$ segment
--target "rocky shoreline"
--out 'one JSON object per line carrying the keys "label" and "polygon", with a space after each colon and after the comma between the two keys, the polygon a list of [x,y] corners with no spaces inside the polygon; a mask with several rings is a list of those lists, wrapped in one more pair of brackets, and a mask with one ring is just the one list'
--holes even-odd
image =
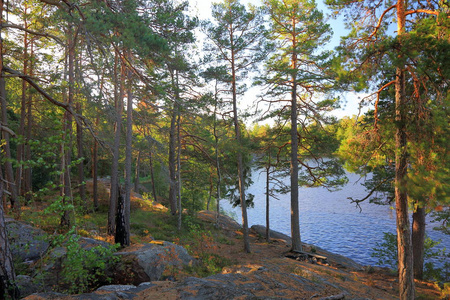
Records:
{"label": "rocky shoreline", "polygon": [[[114,284],[107,284],[90,293],[70,295],[50,291],[53,270],[59,266],[48,266],[47,285],[36,285],[31,278],[20,276],[18,282],[23,296],[28,300],[53,299],[137,299],[209,299],[344,299],[397,299],[396,277],[388,275],[381,270],[367,269],[349,258],[335,254],[311,245],[305,244],[305,252],[315,248],[314,253],[327,257],[328,264],[318,264],[289,258],[290,237],[274,231],[270,232],[274,242],[266,244],[262,237],[265,233],[265,226],[253,226],[251,230],[252,254],[243,254],[240,249],[239,226],[233,219],[224,216],[220,218],[218,223],[221,230],[227,231],[230,239],[236,239],[236,247],[225,245],[221,246],[221,251],[232,253],[243,259],[232,266],[223,268],[220,273],[203,278],[186,277],[176,281],[162,277],[164,269],[169,266],[180,268],[195,263],[195,258],[191,257],[183,247],[168,242],[148,243],[130,246],[114,254],[121,259],[109,272]],[[10,219],[7,224],[11,229],[13,248],[20,252],[26,247],[14,247],[15,243],[21,243],[21,237],[28,239],[28,253],[37,253],[41,256],[48,246],[39,242],[40,231],[24,223]],[[81,238],[82,247],[91,247],[105,243],[93,239]],[[214,223],[216,219],[212,212],[200,212],[199,219]],[[161,258],[161,253],[168,253],[168,249],[176,252],[175,259],[168,257]],[[16,256],[30,261],[31,257],[25,258],[23,253],[16,252]],[[425,284],[422,289],[428,289],[428,293],[438,294]],[[64,249],[59,249],[59,255],[64,256]]]}

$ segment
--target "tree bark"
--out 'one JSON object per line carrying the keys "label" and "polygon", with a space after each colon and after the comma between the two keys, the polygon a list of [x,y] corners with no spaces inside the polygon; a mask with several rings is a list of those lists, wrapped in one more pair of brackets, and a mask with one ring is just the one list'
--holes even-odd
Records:
{"label": "tree bark", "polygon": [[125,184],[124,207],[124,234],[123,245],[129,246],[130,242],[130,207],[131,201],[132,179],[132,169],[131,165],[132,161],[132,139],[133,131],[132,127],[133,121],[133,107],[132,78],[132,74],[131,70],[128,70],[127,78],[128,82],[127,87],[127,119],[126,126],[127,130],[126,137],[125,165]]}
{"label": "tree bark", "polygon": [[[23,196],[25,192],[22,186],[22,179],[24,175],[24,166],[23,166],[25,147],[25,138],[17,145],[17,154],[16,158],[18,163],[18,167],[16,169],[16,173],[15,180],[16,178],[17,195]],[[22,81],[22,89],[20,113],[20,119],[18,131],[18,135],[23,138],[25,137],[25,133],[26,127],[25,125],[26,121],[28,93],[28,85],[26,81]],[[23,75],[29,75],[28,67],[30,63],[29,58],[29,46],[28,33],[25,30],[23,40]],[[23,8],[25,15],[28,13],[28,4],[24,2],[24,8]],[[23,24],[24,28],[28,28],[28,20],[25,16]]]}
{"label": "tree bark", "polygon": [[153,160],[153,153],[151,147],[150,149],[149,159],[150,167],[151,180],[152,188],[153,200],[156,201],[157,201],[157,197],[155,181],[154,175]]}
{"label": "tree bark", "polygon": [[[404,68],[400,64],[396,71],[395,94],[395,122],[396,126],[395,143],[396,148],[395,155],[395,193],[396,211],[397,233],[398,255],[399,287],[399,299],[404,300],[415,299],[415,291],[413,267],[413,256],[411,242],[411,237],[408,210],[407,187],[406,177],[407,175],[407,150],[406,127],[406,116],[405,107],[406,103],[405,90],[405,79]],[[398,28],[397,30],[399,38],[403,33],[405,28],[405,5],[404,0],[398,0],[397,5],[397,22]],[[402,59],[402,54],[398,53],[399,59]]]}
{"label": "tree bark", "polygon": [[[92,167],[93,187],[93,199],[94,211],[98,211],[98,158],[98,142],[95,138],[94,140],[94,144],[92,150]],[[95,123],[97,127],[99,123],[99,117],[97,116]]]}
{"label": "tree bark", "polygon": [[[9,243],[4,215],[3,205],[0,205],[0,299],[6,299],[7,292],[12,299],[19,299],[20,293],[18,288],[16,284],[16,277],[13,262],[13,258]],[[0,199],[4,198],[3,197],[4,189],[3,178],[1,168],[0,170]],[[1,2],[0,5],[4,5]]]}
{"label": "tree bark", "polygon": [[[178,190],[177,197],[178,221],[177,224],[178,230],[181,231],[182,223],[182,214],[181,183],[182,185],[181,178],[181,137],[180,133],[181,127],[181,116],[179,112],[177,120],[177,192]],[[177,79],[177,87],[178,85],[178,77]]]}
{"label": "tree bark", "polygon": [[107,229],[108,235],[116,235],[116,216],[117,210],[118,192],[117,188],[119,184],[119,152],[121,133],[122,122],[123,104],[123,76],[124,78],[123,66],[120,66],[121,70],[120,80],[119,81],[118,69],[119,67],[118,56],[117,53],[115,57],[114,70],[114,80],[115,84],[114,93],[114,97],[116,113],[115,128],[115,134],[114,139],[112,163],[111,168],[111,179],[110,198],[110,202],[108,214],[108,227]]}
{"label": "tree bark", "polygon": [[269,161],[267,166],[266,167],[266,241],[269,242],[270,242],[270,148],[269,150]]}
{"label": "tree bark", "polygon": [[[63,141],[61,145],[61,166],[62,170],[61,183],[62,187],[61,194],[63,206],[67,206],[68,204],[73,202],[71,183],[71,165],[72,157],[71,153],[72,147],[72,116],[73,115],[66,111],[64,112],[63,131]],[[75,38],[73,32],[72,24],[69,24],[67,30],[68,44],[67,42],[68,65],[67,76],[68,74],[68,86],[67,103],[69,107],[73,104],[75,79],[74,77],[75,43]],[[72,223],[70,212],[66,207],[61,218],[60,226],[71,227]]]}
{"label": "tree bark", "polygon": [[136,160],[135,173],[134,190],[137,193],[139,193],[140,175],[140,166],[141,152],[139,149],[138,152]]}
{"label": "tree bark", "polygon": [[[89,206],[89,204],[86,198],[86,186],[84,182],[85,181],[84,176],[84,161],[83,138],[83,129],[81,125],[77,122],[76,126],[77,136],[77,147],[78,153],[77,157],[80,161],[78,165],[78,171],[79,191],[80,197],[82,204],[83,202],[85,206],[85,210],[87,213]],[[82,116],[82,110],[81,103],[77,102],[77,113]]]}
{"label": "tree bark", "polygon": [[[9,244],[7,233],[2,202],[0,205],[0,298],[6,298],[6,293],[8,293],[12,299],[19,299],[19,291],[15,283],[16,279],[15,274],[12,255]],[[3,0],[0,0],[0,94],[2,106],[6,103],[6,90],[5,81],[3,75],[3,47],[2,28],[3,22],[4,4]],[[4,181],[2,168],[0,166],[0,202],[3,198],[4,188]]]}
{"label": "tree bark", "polygon": [[[177,117],[179,113],[179,104],[176,98],[173,102],[173,108],[171,118],[169,138],[169,153],[168,157],[169,171],[169,201],[171,214],[175,216],[177,209],[177,194],[176,187],[177,189],[176,176],[176,143],[177,139],[176,132],[176,123]],[[174,86],[174,77],[172,69],[172,83]]]}
{"label": "tree bark", "polygon": [[[11,205],[16,212],[20,211],[20,207],[17,200],[17,189],[15,185],[14,174],[11,161],[12,157],[11,155],[10,142],[10,134],[6,131],[2,131],[2,137],[4,141],[3,147],[6,160],[4,164],[5,168],[5,172],[6,186],[9,193]],[[0,100],[2,120],[2,126],[8,126],[7,110],[6,91],[6,84],[5,80],[2,76],[0,79]],[[3,76],[3,73],[0,74]]]}
{"label": "tree bark", "polygon": [[[298,134],[297,97],[297,54],[293,51],[291,61],[292,68],[291,83],[292,87],[291,94],[291,151],[290,174],[291,196],[291,230],[292,244],[291,251],[302,251],[302,248],[300,232],[299,211],[299,198],[298,175],[299,171],[298,162]],[[297,46],[295,37],[296,35],[295,20],[293,23],[294,28],[293,29],[292,49],[296,49]]]}
{"label": "tree bark", "polygon": [[414,270],[414,277],[421,280],[423,279],[424,257],[424,247],[425,235],[426,221],[425,223],[426,216],[425,207],[417,207],[413,213],[412,236],[412,243]]}

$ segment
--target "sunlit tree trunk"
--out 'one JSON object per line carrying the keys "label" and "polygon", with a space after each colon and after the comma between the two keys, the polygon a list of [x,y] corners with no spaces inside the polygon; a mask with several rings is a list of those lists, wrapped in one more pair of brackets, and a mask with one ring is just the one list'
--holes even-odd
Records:
{"label": "sunlit tree trunk", "polygon": [[[299,193],[298,176],[299,172],[298,161],[298,135],[297,96],[297,75],[296,77],[297,69],[297,53],[293,52],[291,58],[292,73],[291,82],[291,158],[290,166],[291,202],[291,226],[292,248],[293,251],[302,251],[300,232],[299,213]],[[296,32],[295,21],[293,21],[293,30],[292,49],[297,49],[297,42],[295,38]]]}
{"label": "sunlit tree trunk", "polygon": [[[244,251],[248,253],[251,253],[249,238],[248,220],[247,213],[247,207],[245,193],[245,181],[243,160],[242,153],[239,149],[237,152],[237,165],[239,180],[239,192],[241,208],[242,216],[243,231]],[[234,53],[235,52],[231,51],[231,62],[232,84],[232,91],[233,113],[233,118],[235,133],[236,146],[239,147],[241,146],[241,132],[239,121],[237,105],[236,69],[235,66]],[[231,34],[230,35],[231,44],[234,44],[233,30],[230,30]]]}
{"label": "sunlit tree trunk", "polygon": [[[408,210],[407,187],[407,157],[406,118],[405,75],[403,66],[398,66],[396,71],[395,94],[395,123],[396,127],[395,142],[396,151],[395,152],[395,194],[396,210],[397,232],[398,256],[399,286],[400,291],[398,296],[402,300],[410,300],[415,298],[415,292],[413,268],[413,258]],[[405,11],[404,0],[397,1],[397,32],[399,37],[404,33],[405,27]],[[403,56],[399,53],[399,60]]]}

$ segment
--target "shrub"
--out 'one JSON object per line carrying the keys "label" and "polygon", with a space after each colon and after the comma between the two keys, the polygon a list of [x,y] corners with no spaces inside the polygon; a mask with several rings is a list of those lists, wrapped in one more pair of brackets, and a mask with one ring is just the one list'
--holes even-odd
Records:
{"label": "shrub", "polygon": [[[429,261],[424,264],[424,278],[430,280],[434,280],[442,282],[445,282],[449,280],[449,272],[450,266],[447,262],[441,267],[436,267],[434,263],[429,260],[441,258],[446,256],[445,249],[441,250],[434,250],[435,247],[440,244],[440,241],[433,241],[431,238],[427,237],[424,243],[424,259]],[[397,235],[395,234],[385,232],[381,243],[377,242],[375,247],[372,250],[371,256],[378,259],[378,264],[388,266],[393,270],[397,270]]]}

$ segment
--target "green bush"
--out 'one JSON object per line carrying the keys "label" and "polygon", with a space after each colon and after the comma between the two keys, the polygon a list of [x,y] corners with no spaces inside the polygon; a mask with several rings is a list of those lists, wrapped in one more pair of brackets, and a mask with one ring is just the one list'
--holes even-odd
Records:
{"label": "green bush", "polygon": [[[385,232],[383,237],[382,242],[377,242],[375,247],[372,250],[371,256],[378,259],[378,265],[388,265],[392,270],[397,270],[397,235],[395,234]],[[449,273],[450,265],[446,262],[443,267],[437,267],[430,261],[425,263],[424,268],[424,279],[433,280],[441,282],[449,281],[450,274]],[[440,241],[434,241],[427,236],[424,243],[424,259],[427,260],[445,257],[446,256],[445,249],[441,250],[434,250],[435,247],[440,244]]]}
{"label": "green bush", "polygon": [[80,244],[78,243],[79,237],[78,235],[70,235],[65,245],[67,252],[66,257],[62,265],[62,274],[61,272],[62,281],[67,287],[67,292],[72,293],[88,292],[90,288],[94,286],[99,282],[110,281],[105,272],[109,264],[114,264],[119,259],[112,254],[117,250],[117,245],[111,245],[110,247],[98,246],[94,247],[88,250],[82,248]]}

